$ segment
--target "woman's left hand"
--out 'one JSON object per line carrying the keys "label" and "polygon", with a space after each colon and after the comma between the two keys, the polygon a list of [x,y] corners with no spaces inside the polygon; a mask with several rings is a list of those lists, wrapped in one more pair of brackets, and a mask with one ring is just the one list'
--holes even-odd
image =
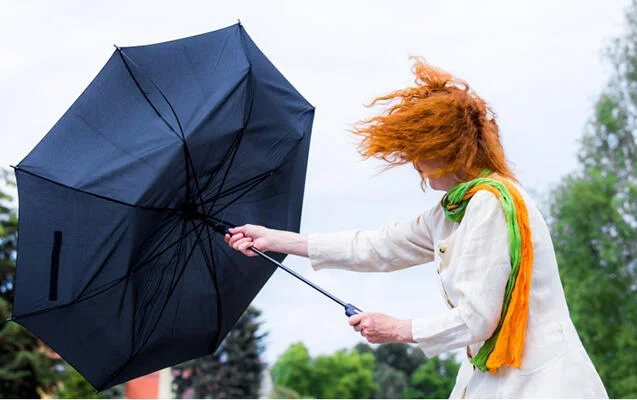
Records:
{"label": "woman's left hand", "polygon": [[402,320],[381,313],[369,312],[363,312],[358,314],[354,315],[349,318],[349,324],[358,332],[367,339],[369,343],[390,343],[395,342],[414,343],[411,328],[412,319]]}

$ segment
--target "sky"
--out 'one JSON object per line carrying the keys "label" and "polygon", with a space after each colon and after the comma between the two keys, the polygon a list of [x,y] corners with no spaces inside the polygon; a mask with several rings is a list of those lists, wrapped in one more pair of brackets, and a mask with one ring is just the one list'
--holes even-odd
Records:
{"label": "sky", "polygon": [[[625,0],[601,1],[551,0],[517,1],[320,1],[147,1],[0,1],[0,168],[19,163],[87,86],[113,52],[113,44],[128,46],[154,43],[215,30],[236,23],[238,19],[262,51],[316,109],[307,173],[301,233],[377,228],[392,220],[409,220],[437,204],[442,192],[421,192],[417,173],[409,165],[381,173],[382,162],[361,159],[355,148],[356,140],[346,131],[356,122],[381,110],[364,108],[373,97],[413,84],[409,56],[419,56],[465,80],[495,109],[505,150],[515,172],[526,189],[541,196],[577,167],[578,142],[592,113],[594,102],[609,77],[610,67],[600,55],[611,38],[623,32]],[[277,271],[253,302],[262,312],[263,330],[268,332],[264,359],[271,364],[294,342],[303,342],[314,356],[353,346],[363,339],[352,331],[340,307],[282,271]],[[364,274],[334,270],[313,272],[307,259],[289,256],[285,263],[342,299],[366,311],[377,311],[401,318],[432,316],[445,311],[432,263],[388,274]]]}

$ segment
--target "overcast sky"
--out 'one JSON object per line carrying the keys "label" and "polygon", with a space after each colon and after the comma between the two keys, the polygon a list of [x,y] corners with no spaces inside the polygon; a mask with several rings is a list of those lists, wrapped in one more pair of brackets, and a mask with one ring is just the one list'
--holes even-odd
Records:
{"label": "overcast sky", "polygon": [[[417,173],[407,166],[378,175],[380,162],[362,161],[355,151],[354,139],[345,132],[351,124],[373,112],[362,106],[375,96],[412,84],[409,55],[418,55],[468,81],[496,110],[506,151],[515,172],[527,189],[542,193],[576,167],[577,142],[591,113],[592,105],[611,71],[599,56],[610,38],[622,32],[625,1],[553,1],[326,1],[251,2],[243,1],[111,1],[0,1],[0,166],[16,165],[45,134],[94,77],[113,51],[113,44],[125,46],[153,43],[210,31],[241,21],[253,40],[288,79],[316,107],[301,232],[325,232],[355,228],[374,229],[391,220],[409,220],[438,202],[441,192],[421,193]],[[293,342],[304,341],[313,356],[356,344],[360,339],[349,327],[340,307],[278,270],[254,302],[263,312],[264,329],[270,332],[267,340],[266,361],[273,362]],[[431,264],[389,274],[360,274],[338,271],[313,272],[306,259],[289,257],[286,263],[339,297],[367,311],[379,311],[400,317],[435,315],[445,309]]]}

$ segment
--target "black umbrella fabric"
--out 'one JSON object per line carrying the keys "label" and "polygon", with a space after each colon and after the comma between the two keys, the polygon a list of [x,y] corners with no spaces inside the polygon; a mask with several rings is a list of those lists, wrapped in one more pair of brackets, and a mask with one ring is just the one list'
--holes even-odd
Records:
{"label": "black umbrella fabric", "polygon": [[[176,363],[212,353],[277,267],[262,257],[248,258],[228,248],[222,237],[226,224],[256,223],[279,229],[298,231],[314,109],[261,53],[240,24],[209,33],[154,45],[117,48],[99,74],[37,146],[15,167],[20,202],[16,289],[13,319],[41,338],[100,390]],[[282,254],[270,254],[280,262]]]}

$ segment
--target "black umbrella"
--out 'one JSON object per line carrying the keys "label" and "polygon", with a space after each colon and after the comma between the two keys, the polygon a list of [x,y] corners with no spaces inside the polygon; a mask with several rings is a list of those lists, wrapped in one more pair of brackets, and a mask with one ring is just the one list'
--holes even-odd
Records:
{"label": "black umbrella", "polygon": [[[117,48],[95,79],[29,155],[15,167],[20,201],[17,271],[13,319],[41,338],[100,390],[159,369],[213,352],[261,288],[284,257],[281,253],[247,258],[229,248],[222,238],[229,225],[249,222],[287,230],[299,230],[304,183],[314,109],[287,81],[253,43],[240,24],[213,32],[154,45]],[[352,312],[355,308],[316,288]]]}

